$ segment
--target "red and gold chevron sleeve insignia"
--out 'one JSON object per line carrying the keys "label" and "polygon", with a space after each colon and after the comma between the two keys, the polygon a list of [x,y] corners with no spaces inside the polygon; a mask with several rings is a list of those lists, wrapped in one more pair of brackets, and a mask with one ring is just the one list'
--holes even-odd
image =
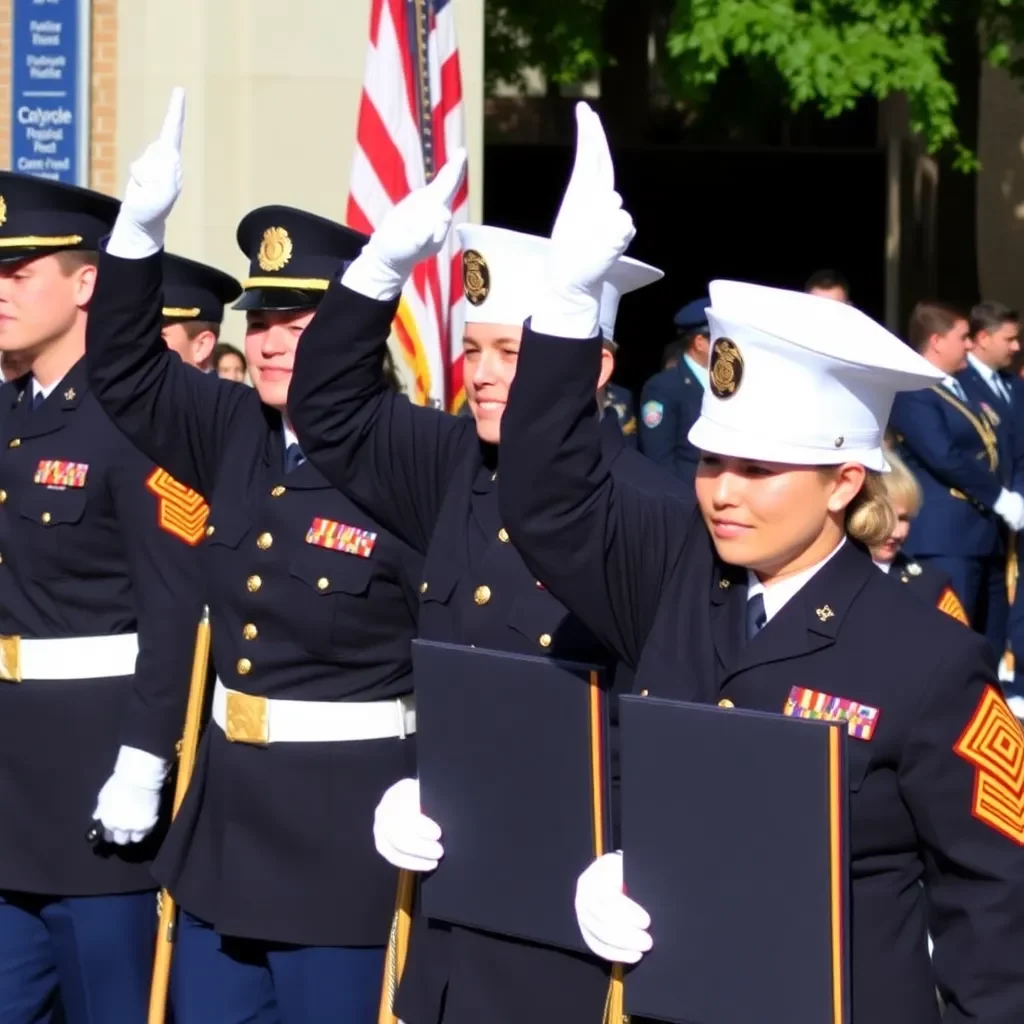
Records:
{"label": "red and gold chevron sleeve insignia", "polygon": [[191,546],[197,545],[204,536],[209,507],[198,493],[179,482],[163,469],[157,468],[146,481],[147,489],[158,498],[158,523],[160,528]]}
{"label": "red and gold chevron sleeve insignia", "polygon": [[1024,730],[994,686],[987,686],[973,716],[954,747],[954,752],[973,766],[975,773],[972,813],[974,817],[1019,845],[1024,846]]}
{"label": "red and gold chevron sleeve insignia", "polygon": [[970,626],[969,619],[961,603],[952,588],[947,586],[941,594],[937,605],[938,609],[953,618],[965,625]]}

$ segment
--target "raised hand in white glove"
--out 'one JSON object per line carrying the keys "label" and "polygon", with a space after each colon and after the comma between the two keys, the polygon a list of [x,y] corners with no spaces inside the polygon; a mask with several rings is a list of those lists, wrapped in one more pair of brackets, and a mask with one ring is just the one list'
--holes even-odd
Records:
{"label": "raised hand in white glove", "polygon": [[416,872],[434,871],[443,855],[440,826],[421,812],[418,779],[406,778],[392,785],[385,793],[375,811],[373,832],[377,851],[387,861],[398,868]]}
{"label": "raised hand in white glove", "polygon": [[428,184],[413,191],[388,211],[359,256],[343,274],[342,283],[352,290],[378,301],[390,300],[397,297],[417,264],[439,252],[443,245],[451,225],[453,203],[465,171],[467,154],[464,148],[454,150],[448,161]]}
{"label": "raised hand in white glove", "polygon": [[128,259],[142,259],[159,252],[164,244],[166,221],[181,191],[183,177],[181,155],[185,107],[185,90],[177,86],[172,92],[164,123],[159,136],[129,168],[129,177],[121,207],[107,246],[109,254]]}
{"label": "raised hand in white glove", "polygon": [[589,949],[596,955],[611,962],[633,964],[652,948],[652,941],[648,931],[651,921],[646,911],[623,893],[623,877],[622,854],[618,852],[604,855],[593,862],[578,879],[575,901],[576,916],[581,933]]}
{"label": "raised hand in white glove", "polygon": [[1013,530],[1018,531],[1024,528],[1024,498],[1021,494],[1003,489],[992,508],[1007,524]]}
{"label": "raised hand in white glove", "polygon": [[169,767],[166,761],[152,754],[132,747],[121,746],[113,773],[101,789],[93,818],[103,824],[105,841],[120,845],[141,842],[157,825],[161,793]]}
{"label": "raised hand in white glove", "polygon": [[574,165],[551,235],[547,271],[548,293],[540,298],[531,325],[540,333],[573,338],[590,338],[598,333],[600,300],[603,281],[636,234],[632,218],[622,207],[622,200],[614,186],[614,168],[607,140],[599,117],[585,102],[576,105],[577,141]]}

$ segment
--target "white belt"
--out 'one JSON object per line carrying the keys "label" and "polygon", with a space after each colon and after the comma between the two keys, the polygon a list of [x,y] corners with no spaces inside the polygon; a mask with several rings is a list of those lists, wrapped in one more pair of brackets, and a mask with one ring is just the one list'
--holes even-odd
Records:
{"label": "white belt", "polygon": [[139,651],[138,636],[135,632],[115,635],[40,639],[6,635],[0,635],[0,681],[21,682],[25,680],[80,680],[134,675]]}
{"label": "white belt", "polygon": [[412,696],[373,702],[336,702],[275,699],[250,695],[228,689],[218,677],[215,685],[212,706],[212,718],[230,741],[263,746],[273,742],[340,742],[404,737],[416,731],[415,703]]}

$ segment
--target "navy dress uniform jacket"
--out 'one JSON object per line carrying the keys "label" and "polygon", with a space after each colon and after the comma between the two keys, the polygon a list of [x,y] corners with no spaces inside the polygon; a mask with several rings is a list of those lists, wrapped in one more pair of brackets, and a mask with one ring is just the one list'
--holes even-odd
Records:
{"label": "navy dress uniform jacket", "polygon": [[918,562],[910,558],[901,551],[894,558],[889,571],[889,576],[908,588],[908,592],[936,608],[967,624],[966,617],[953,589],[950,577],[930,562]]}
{"label": "navy dress uniform jacket", "polygon": [[[167,350],[161,338],[161,257],[124,261],[103,253],[88,339],[93,387],[119,428],[173,469],[176,476],[209,498],[210,516],[201,553],[211,617],[213,661],[224,686],[253,696],[316,701],[370,701],[395,698],[411,692],[410,649],[422,559],[329,485],[308,461],[285,475],[282,416],[262,404],[254,389],[196,371]],[[397,873],[375,853],[371,832],[374,808],[387,787],[414,770],[414,738],[339,742],[254,744],[228,741],[220,726],[210,723],[202,743],[193,780],[153,872],[185,909],[223,934],[302,945],[384,945],[392,918]],[[367,556],[316,544],[317,519],[377,534]]]}
{"label": "navy dress uniform jacket", "polygon": [[[501,472],[492,447],[480,443],[474,420],[420,407],[382,388],[377,370],[398,303],[372,301],[334,282],[298,347],[288,412],[305,451],[328,478],[426,556],[421,592],[419,637],[431,640],[604,664],[614,676],[614,658],[527,569],[503,526],[497,506]],[[458,927],[448,928],[417,916],[396,1009],[406,1024],[477,1024],[482,1020],[502,1024],[529,1019],[537,1024],[600,1019],[608,984],[608,967],[595,959]],[[679,493],[671,478],[626,444],[613,418],[605,416],[601,428],[602,446],[613,472],[639,489]],[[596,415],[596,370],[591,382],[591,401]],[[528,757],[529,737],[524,737],[524,755]]]}
{"label": "navy dress uniform jacket", "polygon": [[692,487],[695,479],[700,452],[688,441],[688,432],[699,417],[703,398],[703,388],[684,359],[680,358],[677,365],[661,371],[648,380],[642,391],[639,430],[640,450],[657,464],[669,470]]}
{"label": "navy dress uniform jacket", "polygon": [[1004,546],[999,517],[992,510],[1006,479],[994,430],[979,406],[963,402],[941,384],[923,390],[899,393],[895,398],[889,424],[902,457],[921,485],[925,501],[907,543],[907,552],[916,556],[940,555],[982,558],[1000,553]]}
{"label": "navy dress uniform jacket", "polygon": [[[745,642],[746,570],[721,563],[698,511],[620,487],[601,456],[595,419],[588,411],[587,383],[597,368],[601,340],[572,341],[527,332],[503,425],[501,510],[510,533],[531,569],[600,637],[636,667],[636,692],[705,703],[728,699],[738,707],[781,712],[793,686],[806,687],[879,709],[871,739],[851,738],[849,758],[853,1018],[856,1024],[938,1024],[937,985],[946,1003],[944,1024],[1006,1024],[1024,1019],[1024,868],[1024,737],[998,690],[991,654],[981,637],[909,595],[902,585],[876,569],[865,550],[849,540],[750,642]],[[927,932],[934,940],[934,962],[928,961]],[[648,907],[654,922],[655,943],[658,907]],[[544,441],[563,437],[557,449]]]}
{"label": "navy dress uniform jacket", "polygon": [[0,890],[67,896],[141,892],[155,887],[149,866],[159,840],[159,829],[143,843],[121,847],[84,841],[100,790],[110,774],[122,743],[171,761],[182,729],[197,625],[201,612],[195,534],[167,529],[167,476],[125,440],[103,411],[90,388],[83,358],[38,408],[32,410],[32,379],[29,374],[0,388],[0,634],[36,638],[67,638],[138,633],[139,650],[134,677],[0,682]]}

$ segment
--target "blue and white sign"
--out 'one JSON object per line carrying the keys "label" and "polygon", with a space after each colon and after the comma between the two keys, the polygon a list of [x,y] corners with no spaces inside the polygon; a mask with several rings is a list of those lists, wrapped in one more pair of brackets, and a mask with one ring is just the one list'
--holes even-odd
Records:
{"label": "blue and white sign", "polygon": [[89,35],[89,0],[13,0],[12,71],[11,168],[16,171],[83,186],[88,183]]}

